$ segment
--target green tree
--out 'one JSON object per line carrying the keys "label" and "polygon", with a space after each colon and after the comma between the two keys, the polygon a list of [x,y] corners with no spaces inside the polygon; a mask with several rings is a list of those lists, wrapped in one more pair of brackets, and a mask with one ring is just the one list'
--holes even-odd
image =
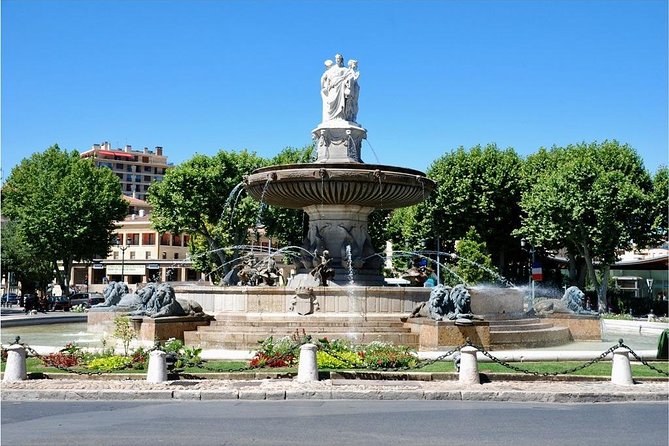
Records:
{"label": "green tree", "polygon": [[[273,239],[276,247],[289,246],[302,246],[304,235],[308,227],[308,216],[302,209],[292,209],[273,206],[268,206],[262,210],[260,217],[260,223],[265,224],[266,234]],[[314,145],[309,145],[299,149],[287,147],[267,163],[270,165],[301,164],[310,162],[314,154]]]}
{"label": "green tree", "polygon": [[168,171],[161,182],[154,182],[149,189],[148,201],[153,205],[151,221],[156,231],[176,233],[186,232],[192,235],[190,250],[194,266],[199,270],[210,274],[213,280],[217,280],[229,269],[228,262],[236,257],[241,245],[245,244],[249,235],[249,228],[254,228],[258,215],[258,203],[249,197],[239,197],[243,176],[264,165],[265,161],[254,153],[246,151],[237,152],[221,151],[214,156],[198,155]]}
{"label": "green tree", "polygon": [[[539,152],[540,160],[530,159],[530,164],[543,167],[532,172],[531,186],[522,194],[521,207],[524,212],[522,228],[517,232],[529,239],[532,244],[550,250],[566,248],[569,256],[572,260],[577,256],[584,260],[588,277],[597,291],[600,311],[607,307],[606,294],[610,267],[617,259],[616,250],[630,248],[633,242],[644,247],[656,237],[651,228],[655,218],[652,214],[652,186],[650,177],[637,153],[630,146],[613,141],[599,143],[581,144]],[[595,272],[595,263],[599,263],[600,275]]]}
{"label": "green tree", "polygon": [[669,235],[669,169],[665,166],[661,166],[653,177],[653,191],[652,196],[653,208],[652,215],[654,216],[653,227],[653,231],[657,236],[659,240],[666,240]]}
{"label": "green tree", "polygon": [[48,260],[35,255],[31,250],[31,248],[24,240],[20,232],[20,228],[16,221],[9,221],[4,223],[0,232],[2,249],[0,251],[1,258],[0,262],[3,272],[11,272],[15,273],[16,280],[20,281],[23,285],[22,289],[23,293],[33,293],[35,287],[45,292],[48,284],[53,278],[53,270],[52,263]]}
{"label": "green tree", "polygon": [[474,228],[488,247],[498,268],[504,271],[511,258],[516,257],[520,254],[519,241],[513,235],[513,230],[520,227],[520,213],[519,204],[522,185],[521,167],[523,163],[513,149],[500,150],[495,144],[490,144],[485,147],[477,146],[467,150],[462,147],[435,160],[427,171],[427,176],[436,182],[437,186],[426,202],[427,211],[416,222],[419,230],[430,235],[434,240],[438,235],[445,246],[453,247],[456,240],[464,238],[470,228]]}
{"label": "green tree", "polygon": [[[115,222],[124,218],[127,212],[127,203],[122,198],[120,182],[110,169],[97,169],[90,160],[81,159],[77,151],[67,152],[54,145],[42,153],[38,153],[23,161],[13,169],[2,189],[3,210],[6,217],[17,225],[17,230],[26,249],[37,263],[47,262],[56,273],[58,282],[65,291],[69,290],[69,273],[73,261],[91,261],[95,256],[106,255],[110,247],[116,226]],[[62,263],[64,274],[58,269],[58,262]]]}
{"label": "green tree", "polygon": [[415,205],[392,210],[385,219],[385,224],[379,232],[383,234],[385,239],[392,241],[393,251],[393,267],[401,272],[406,271],[411,265],[412,253],[425,250],[425,245],[430,229],[427,225],[423,224],[423,217],[427,207],[425,203],[420,203]]}
{"label": "green tree", "polygon": [[[491,256],[487,251],[486,245],[473,227],[471,227],[463,239],[457,241],[455,245],[455,252],[457,255],[457,264],[455,268],[457,275],[461,277],[467,284],[471,285],[494,282],[499,276],[496,272],[492,264]],[[455,282],[451,281],[452,285],[458,284],[457,278]]]}

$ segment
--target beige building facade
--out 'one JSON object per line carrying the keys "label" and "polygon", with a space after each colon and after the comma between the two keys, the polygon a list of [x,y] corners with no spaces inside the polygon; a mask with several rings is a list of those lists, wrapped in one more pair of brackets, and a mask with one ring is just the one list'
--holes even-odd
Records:
{"label": "beige building facade", "polygon": [[70,281],[79,291],[101,291],[108,281],[124,281],[130,285],[155,281],[166,281],[179,282],[205,280],[204,276],[193,269],[188,254],[189,234],[158,233],[151,225],[149,217],[151,209],[150,203],[131,197],[124,197],[129,204],[129,214],[119,225],[116,234],[117,244],[113,245],[107,256],[86,264],[80,263],[74,265],[71,272]]}
{"label": "beige building facade", "polygon": [[121,182],[123,194],[127,196],[132,196],[145,201],[150,184],[154,181],[161,181],[167,169],[172,166],[167,162],[167,157],[163,155],[163,148],[158,146],[153,151],[146,148],[142,150],[134,150],[129,144],[122,148],[113,149],[108,141],[101,144],[94,144],[90,150],[81,153],[81,158],[92,158],[97,167],[105,167],[111,169]]}

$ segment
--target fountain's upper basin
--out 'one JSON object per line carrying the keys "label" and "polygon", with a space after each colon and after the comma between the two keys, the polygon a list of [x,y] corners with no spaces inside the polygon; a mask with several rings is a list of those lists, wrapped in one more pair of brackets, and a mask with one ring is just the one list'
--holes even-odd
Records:
{"label": "fountain's upper basin", "polygon": [[435,187],[435,183],[418,170],[383,165],[342,163],[340,164],[293,164],[272,166],[258,169],[245,179],[247,193],[256,199],[268,204],[281,207],[301,209],[308,206],[324,204],[333,205],[355,205],[380,209],[391,209],[409,206],[423,201]]}

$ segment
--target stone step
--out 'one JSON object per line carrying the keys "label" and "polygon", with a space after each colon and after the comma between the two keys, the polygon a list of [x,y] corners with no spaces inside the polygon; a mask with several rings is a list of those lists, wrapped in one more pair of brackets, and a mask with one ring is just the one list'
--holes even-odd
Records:
{"label": "stone step", "polygon": [[241,318],[216,316],[216,320],[211,322],[211,325],[221,325],[228,326],[238,324],[261,326],[274,326],[279,325],[293,327],[322,326],[379,326],[383,327],[394,326],[400,327],[404,324],[399,318],[385,319],[341,318],[334,317],[312,318],[307,317],[303,318],[287,318],[265,317]]}
{"label": "stone step", "polygon": [[538,323],[539,322],[545,322],[545,319],[533,318],[524,318],[522,319],[518,319],[496,320],[490,320],[488,321],[491,327],[494,326],[519,326]]}
{"label": "stone step", "polygon": [[491,345],[500,346],[504,348],[528,348],[561,345],[571,341],[570,330],[566,327],[552,327],[543,329],[527,330],[505,331],[490,331]]}
{"label": "stone step", "polygon": [[[259,333],[223,333],[201,332],[184,332],[185,344],[191,346],[199,346],[203,348],[217,348],[221,349],[230,348],[238,348],[257,349],[260,342],[268,337]],[[343,339],[348,340],[354,343],[369,343],[374,341],[389,342],[398,345],[402,345],[417,348],[419,340],[417,334],[409,333],[357,333],[349,335],[342,333],[329,333],[319,333],[318,338],[339,339]],[[274,336],[278,337],[279,333]]]}
{"label": "stone step", "polygon": [[243,321],[217,321],[211,321],[210,327],[234,327],[238,326],[255,327],[271,327],[298,328],[325,327],[355,327],[378,328],[400,328],[404,326],[404,323],[400,321],[370,322],[360,321],[334,321],[330,320],[302,322],[304,321],[259,321],[255,320]]}
{"label": "stone step", "polygon": [[278,332],[285,333],[305,332],[308,334],[328,332],[344,333],[353,332],[410,332],[410,328],[402,326],[404,325],[387,327],[377,326],[342,326],[338,325],[314,326],[307,327],[303,326],[261,325],[241,325],[235,324],[233,325],[220,325],[200,327],[198,331],[253,333],[257,332],[274,333]]}
{"label": "stone step", "polygon": [[490,325],[490,333],[497,332],[520,331],[526,331],[546,329],[554,327],[552,323],[544,322],[538,322],[533,324],[513,325],[499,325],[501,326],[494,325]]}

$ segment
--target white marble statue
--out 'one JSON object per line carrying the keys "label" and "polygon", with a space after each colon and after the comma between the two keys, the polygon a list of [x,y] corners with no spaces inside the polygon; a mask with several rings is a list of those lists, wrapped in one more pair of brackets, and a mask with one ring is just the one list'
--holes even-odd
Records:
{"label": "white marble statue", "polygon": [[355,122],[357,116],[358,106],[359,86],[357,82],[359,75],[357,68],[357,61],[353,60],[349,60],[348,67],[344,67],[342,55],[336,54],[334,63],[330,60],[325,61],[326,70],[321,78],[321,93],[323,101],[323,122],[339,119]]}

